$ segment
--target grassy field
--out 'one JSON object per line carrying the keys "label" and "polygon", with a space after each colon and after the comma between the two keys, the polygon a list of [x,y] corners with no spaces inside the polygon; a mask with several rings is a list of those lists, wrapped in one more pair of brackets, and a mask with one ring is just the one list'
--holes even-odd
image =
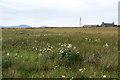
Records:
{"label": "grassy field", "polygon": [[2,48],[3,52],[2,53],[2,59],[3,71],[2,69],[3,78],[116,78],[118,77],[117,73],[118,57],[118,28],[114,27],[108,28],[103,28],[105,27],[101,28],[50,28],[30,29],[3,29],[2,32],[2,39],[3,37]]}

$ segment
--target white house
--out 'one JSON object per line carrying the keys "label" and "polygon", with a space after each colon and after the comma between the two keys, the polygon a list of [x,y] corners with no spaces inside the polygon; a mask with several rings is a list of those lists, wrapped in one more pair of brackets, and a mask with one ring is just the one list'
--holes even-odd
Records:
{"label": "white house", "polygon": [[106,23],[102,22],[101,27],[113,27],[114,26],[114,22],[112,23]]}

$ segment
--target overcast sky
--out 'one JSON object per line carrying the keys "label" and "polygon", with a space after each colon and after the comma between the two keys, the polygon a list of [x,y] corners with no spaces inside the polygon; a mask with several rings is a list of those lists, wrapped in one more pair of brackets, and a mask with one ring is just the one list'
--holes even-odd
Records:
{"label": "overcast sky", "polygon": [[52,27],[78,27],[79,25],[79,19],[81,16],[82,20],[82,25],[91,24],[100,24],[103,22],[101,21],[108,22],[115,22],[117,25],[118,21],[118,1],[120,0],[0,0],[0,25],[4,26],[9,25],[17,25],[26,24],[35,27],[39,27],[44,25]]}

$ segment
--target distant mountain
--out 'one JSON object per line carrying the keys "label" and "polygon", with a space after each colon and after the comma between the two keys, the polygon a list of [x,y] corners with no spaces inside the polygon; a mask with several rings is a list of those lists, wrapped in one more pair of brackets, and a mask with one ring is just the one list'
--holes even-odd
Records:
{"label": "distant mountain", "polygon": [[20,25],[16,26],[0,26],[0,28],[30,28],[32,26],[26,25]]}
{"label": "distant mountain", "polygon": [[22,28],[30,28],[32,26],[26,25],[20,25],[15,27]]}
{"label": "distant mountain", "polygon": [[40,27],[49,27],[44,25],[42,26]]}

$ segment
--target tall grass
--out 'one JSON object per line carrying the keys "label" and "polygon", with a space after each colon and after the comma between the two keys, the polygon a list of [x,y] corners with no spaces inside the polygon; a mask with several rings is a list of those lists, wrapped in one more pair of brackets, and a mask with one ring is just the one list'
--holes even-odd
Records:
{"label": "tall grass", "polygon": [[3,54],[2,52],[3,60],[3,77],[6,78],[13,78],[11,77],[20,78],[71,78],[114,78],[118,77],[117,74],[118,56],[117,43],[118,45],[117,38],[118,40],[117,33],[117,28],[77,28],[79,29],[73,28],[55,28],[51,29],[47,28],[49,29],[3,29],[3,46],[2,44],[3,50]]}

